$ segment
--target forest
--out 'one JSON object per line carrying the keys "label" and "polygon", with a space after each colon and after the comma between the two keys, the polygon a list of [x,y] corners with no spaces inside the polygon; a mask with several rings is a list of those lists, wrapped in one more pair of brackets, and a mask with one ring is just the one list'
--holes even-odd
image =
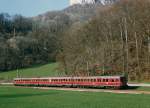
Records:
{"label": "forest", "polygon": [[65,34],[63,38],[62,44],[63,50],[60,55],[60,60],[63,68],[66,74],[81,76],[98,75],[124,75],[128,76],[129,80],[150,80],[150,19],[150,0],[122,0],[111,5],[106,5],[101,7],[97,10],[97,14],[89,20],[82,24],[77,24],[72,26]]}
{"label": "forest", "polygon": [[45,13],[45,14],[30,18],[28,18],[18,15],[11,16],[6,13],[1,13],[0,16],[0,72],[4,72],[10,70],[28,67],[38,64],[44,64],[52,62],[56,62],[59,63],[59,69],[64,72],[69,76],[75,75],[73,76],[110,75],[127,75],[130,80],[150,80],[150,13],[150,0],[121,0],[114,3],[102,5],[93,4],[91,5],[75,5],[61,11],[57,11]]}
{"label": "forest", "polygon": [[[56,61],[55,58],[57,52],[58,42],[58,32],[60,32],[61,32],[59,28],[59,31],[58,30],[58,26],[54,27],[54,25],[44,26],[42,25],[30,18],[26,18],[20,15],[11,16],[7,15],[9,14],[3,13],[1,14],[0,15],[0,71],[4,71],[21,68],[28,67],[29,67],[35,64],[43,64]],[[65,25],[59,25],[63,28],[62,26],[66,26]]]}

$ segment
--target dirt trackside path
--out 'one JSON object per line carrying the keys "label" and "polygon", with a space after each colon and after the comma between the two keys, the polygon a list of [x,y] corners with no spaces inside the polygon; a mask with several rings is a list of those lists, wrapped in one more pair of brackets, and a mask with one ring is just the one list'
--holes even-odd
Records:
{"label": "dirt trackside path", "polygon": [[93,89],[79,88],[65,88],[51,87],[32,87],[36,89],[52,90],[57,90],[70,91],[74,91],[89,92],[106,92],[110,93],[125,94],[150,94],[150,91],[145,91],[131,90],[115,90],[101,89]]}

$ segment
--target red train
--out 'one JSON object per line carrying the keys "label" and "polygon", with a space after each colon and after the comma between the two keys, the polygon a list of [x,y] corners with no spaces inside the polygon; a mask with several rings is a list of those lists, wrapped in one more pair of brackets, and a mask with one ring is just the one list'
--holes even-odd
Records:
{"label": "red train", "polygon": [[61,86],[76,87],[106,87],[119,88],[126,87],[127,85],[127,81],[126,77],[122,76],[94,76],[92,77],[55,77],[39,78],[15,78],[13,82],[15,84],[13,85],[20,86],[56,86],[63,87]]}

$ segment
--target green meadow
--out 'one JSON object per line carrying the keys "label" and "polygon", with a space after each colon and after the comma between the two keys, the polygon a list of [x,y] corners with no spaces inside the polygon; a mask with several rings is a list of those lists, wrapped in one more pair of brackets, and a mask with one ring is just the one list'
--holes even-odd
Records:
{"label": "green meadow", "polygon": [[100,93],[88,92],[77,92],[69,91],[49,90],[44,90],[29,88],[25,88],[13,87],[0,86],[0,108],[150,108],[150,95],[146,95],[142,94],[138,95],[128,94],[118,94],[108,93],[104,93],[98,92]]}

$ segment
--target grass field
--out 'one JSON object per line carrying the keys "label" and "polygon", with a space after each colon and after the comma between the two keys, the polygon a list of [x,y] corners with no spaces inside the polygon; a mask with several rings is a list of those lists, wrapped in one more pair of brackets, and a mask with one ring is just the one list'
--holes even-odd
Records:
{"label": "grass field", "polygon": [[[20,69],[18,70],[21,77],[42,77],[47,76],[45,77],[52,76],[58,76],[59,72],[58,73],[58,69],[56,69],[58,64],[56,63],[52,63],[48,64],[39,66],[34,66],[30,68],[22,69]],[[17,77],[17,70],[13,70],[13,71],[4,72],[0,73],[0,80],[11,80],[16,77]]]}
{"label": "grass field", "polygon": [[136,95],[122,94],[104,93],[84,92],[63,91],[53,90],[43,90],[28,88],[20,88],[10,87],[0,86],[0,108],[150,108],[150,95]]}

